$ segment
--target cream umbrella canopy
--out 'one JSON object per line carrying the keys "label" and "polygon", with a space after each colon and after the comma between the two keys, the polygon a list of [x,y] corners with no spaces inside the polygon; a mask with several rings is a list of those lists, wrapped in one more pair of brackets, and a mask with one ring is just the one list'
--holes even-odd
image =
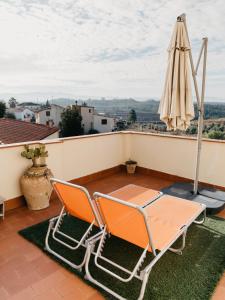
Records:
{"label": "cream umbrella canopy", "polygon": [[175,26],[168,50],[168,64],[164,89],[163,95],[161,99],[159,110],[161,120],[166,123],[168,130],[177,130],[175,129],[186,130],[190,126],[190,122],[194,117],[194,108],[192,100],[189,56],[190,46],[185,25],[183,21],[177,21]]}
{"label": "cream umbrella canopy", "polygon": [[[163,95],[161,99],[159,109],[160,119],[167,124],[167,129],[172,130],[180,129],[185,130],[190,126],[190,122],[194,115],[194,110],[191,93],[190,72],[190,68],[191,66],[191,71],[197,103],[198,115],[197,153],[196,158],[194,181],[194,194],[196,195],[198,191],[198,185],[201,149],[202,143],[202,132],[203,124],[204,106],[206,70],[208,39],[207,37],[203,37],[200,53],[195,68],[193,61],[186,23],[186,15],[184,14],[178,16],[170,44],[168,50],[169,53],[168,58],[168,64],[164,89]],[[197,81],[197,73],[202,58],[203,58],[202,69],[201,96],[199,93]]]}

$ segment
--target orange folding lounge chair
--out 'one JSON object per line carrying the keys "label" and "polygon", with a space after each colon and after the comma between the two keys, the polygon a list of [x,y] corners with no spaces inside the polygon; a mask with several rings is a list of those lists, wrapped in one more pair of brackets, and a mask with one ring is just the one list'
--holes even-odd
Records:
{"label": "orange folding lounge chair", "polygon": [[[90,235],[94,225],[99,226],[99,232],[92,237],[92,243],[95,238],[99,237],[102,233],[102,229],[103,225],[96,207],[94,202],[91,198],[87,189],[81,186],[73,184],[67,182],[52,178],[51,181],[54,190],[62,203],[62,208],[59,216],[53,218],[49,221],[49,225],[45,241],[45,246],[46,250],[54,255],[68,264],[73,268],[81,270],[81,269],[85,262],[86,251],[82,261],[78,264],[72,261],[70,261],[52,249],[49,244],[49,237],[51,236],[55,241],[59,243],[63,246],[75,251],[82,247],[86,248],[86,242]],[[87,229],[83,234],[80,240],[76,240],[76,239],[68,235],[60,229],[63,222],[63,219],[66,214],[70,214],[72,216],[80,219],[90,223],[89,227]]]}
{"label": "orange folding lounge chair", "polygon": [[[153,201],[148,205],[144,207],[130,201],[124,201],[117,198],[99,193],[95,193],[94,197],[104,224],[103,232],[96,252],[92,252],[95,246],[92,242],[88,242],[87,257],[85,265],[86,278],[106,291],[118,299],[124,299],[123,297],[106,286],[101,282],[97,281],[90,272],[89,265],[91,254],[93,254],[95,266],[108,274],[121,281],[127,283],[135,277],[142,282],[140,292],[138,299],[143,299],[149,275],[152,268],[155,264],[167,250],[180,254],[185,246],[185,238],[188,227],[194,222],[199,224],[204,222],[205,216],[205,205],[198,203],[166,195],[160,197]],[[102,255],[105,243],[111,234],[140,247],[143,251],[133,270],[129,270],[106,257]],[[150,263],[142,269],[141,268],[146,256],[147,252],[152,252],[154,257]],[[182,236],[182,246],[178,249],[172,248],[172,245]],[[122,271],[123,277],[111,269]],[[201,221],[197,221],[198,217],[203,213],[203,217]]]}

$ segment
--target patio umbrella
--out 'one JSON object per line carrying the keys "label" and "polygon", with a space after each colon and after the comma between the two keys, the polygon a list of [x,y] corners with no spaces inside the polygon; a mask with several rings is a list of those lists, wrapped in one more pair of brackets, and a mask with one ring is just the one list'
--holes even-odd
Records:
{"label": "patio umbrella", "polygon": [[[178,17],[168,49],[169,54],[168,57],[168,64],[164,89],[163,95],[160,102],[159,111],[161,120],[166,123],[168,130],[177,130],[175,129],[185,130],[190,126],[190,122],[194,117],[194,110],[191,92],[191,85],[190,66],[193,80],[198,110],[198,125],[197,148],[194,185],[194,194],[197,194],[198,187],[199,169],[201,148],[203,120],[204,102],[205,88],[206,66],[207,49],[208,39],[203,37],[203,40],[201,49],[195,69],[194,66],[187,28],[186,23],[186,18],[185,14],[183,14]],[[202,57],[203,55],[203,64],[202,81],[201,98],[199,94],[197,80],[196,78],[198,69]]]}
{"label": "patio umbrella", "polygon": [[159,110],[161,120],[166,123],[168,130],[177,130],[175,129],[186,130],[190,126],[190,122],[194,117],[194,109],[192,99],[191,86],[190,69],[189,56],[190,46],[184,22],[180,21],[177,21],[175,26],[168,50],[168,63],[165,83],[163,95],[161,99]]}

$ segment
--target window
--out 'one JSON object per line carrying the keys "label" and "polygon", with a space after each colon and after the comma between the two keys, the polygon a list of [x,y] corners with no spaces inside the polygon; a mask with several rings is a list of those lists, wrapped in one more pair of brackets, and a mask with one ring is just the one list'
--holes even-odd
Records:
{"label": "window", "polygon": [[107,119],[102,119],[101,122],[102,125],[107,125]]}
{"label": "window", "polygon": [[89,113],[93,112],[91,111],[93,110],[89,109]]}
{"label": "window", "polygon": [[50,116],[50,111],[46,111],[46,116]]}

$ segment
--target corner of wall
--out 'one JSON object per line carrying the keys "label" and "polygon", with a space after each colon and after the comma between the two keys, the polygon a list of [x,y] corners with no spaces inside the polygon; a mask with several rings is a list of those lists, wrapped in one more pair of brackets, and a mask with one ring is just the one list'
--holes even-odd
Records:
{"label": "corner of wall", "polygon": [[123,149],[123,162],[124,162],[131,158],[131,142],[132,134],[128,133],[124,133],[122,134],[123,140],[123,145],[122,143]]}

